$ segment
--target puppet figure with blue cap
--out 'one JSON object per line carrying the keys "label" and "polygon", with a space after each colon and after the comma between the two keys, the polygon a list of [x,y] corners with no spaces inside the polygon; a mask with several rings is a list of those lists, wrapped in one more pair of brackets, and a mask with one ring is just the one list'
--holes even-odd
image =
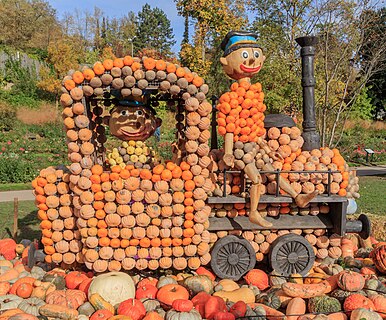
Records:
{"label": "puppet figure with blue cap", "polygon": [[[272,225],[258,210],[258,205],[263,188],[260,170],[269,171],[275,171],[272,162],[284,159],[279,153],[271,149],[264,138],[265,133],[264,124],[264,112],[267,106],[263,103],[264,94],[260,83],[251,84],[251,77],[259,72],[265,60],[263,53],[257,42],[257,35],[249,32],[237,31],[231,31],[226,36],[221,44],[224,54],[220,61],[227,76],[238,81],[231,85],[231,92],[224,93],[219,99],[218,110],[218,133],[224,136],[224,151],[223,160],[226,165],[243,171],[252,184],[249,191],[250,204],[249,221],[269,229]],[[311,200],[316,196],[317,192],[309,194],[298,194],[286,179],[279,179],[279,187],[293,198],[299,207],[306,207]],[[267,179],[274,181],[275,175],[268,174]],[[240,153],[240,149],[249,150],[247,154]]]}
{"label": "puppet figure with blue cap", "polygon": [[111,111],[109,116],[104,120],[109,126],[111,134],[123,141],[127,141],[131,140],[138,141],[144,141],[153,135],[157,129],[161,126],[162,120],[156,116],[156,112],[144,97],[142,101],[128,100],[119,101]]}
{"label": "puppet figure with blue cap", "polygon": [[251,77],[259,72],[265,60],[263,53],[257,42],[257,35],[251,32],[237,31],[230,31],[221,43],[221,49],[224,50],[224,55],[220,59],[224,72],[231,78],[237,80],[245,79],[249,81]]}

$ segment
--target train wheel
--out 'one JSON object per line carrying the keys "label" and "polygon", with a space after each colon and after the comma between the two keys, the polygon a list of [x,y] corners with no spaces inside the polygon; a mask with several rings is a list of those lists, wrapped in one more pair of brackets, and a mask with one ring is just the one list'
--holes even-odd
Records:
{"label": "train wheel", "polygon": [[272,244],[269,256],[269,260],[274,271],[282,275],[287,276],[294,274],[298,274],[305,276],[313,266],[315,259],[315,255],[312,247],[308,241],[304,237],[294,234],[287,234],[277,238]]}
{"label": "train wheel", "polygon": [[217,241],[211,253],[211,268],[218,277],[223,279],[225,278],[237,281],[250,270],[254,268],[256,261],[255,252],[253,248],[246,239],[242,239],[232,235],[229,235]]}

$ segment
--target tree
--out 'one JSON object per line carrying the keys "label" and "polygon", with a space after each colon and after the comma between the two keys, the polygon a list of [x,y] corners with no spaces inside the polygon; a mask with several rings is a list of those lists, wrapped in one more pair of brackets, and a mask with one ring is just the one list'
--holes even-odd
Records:
{"label": "tree", "polygon": [[47,1],[41,0],[33,0],[29,1],[25,0],[0,0],[0,43],[19,49],[26,49],[35,48],[46,49],[53,35],[58,32],[59,26],[55,14],[55,10],[51,7]]}
{"label": "tree", "polygon": [[[318,48],[318,60],[317,69],[320,75],[319,80],[321,84],[317,97],[317,109],[320,116],[319,125],[322,143],[331,147],[338,145],[343,135],[345,122],[350,116],[356,101],[361,94],[373,75],[385,69],[386,49],[386,43],[384,34],[376,39],[371,32],[366,31],[369,25],[377,23],[374,15],[367,13],[374,10],[366,0],[353,2],[347,1],[328,1],[320,11],[318,30],[320,41]],[[363,60],[363,51],[366,47],[367,58]]]}
{"label": "tree", "polygon": [[79,53],[78,48],[75,47],[73,39],[69,37],[64,36],[63,38],[52,41],[48,47],[48,58],[47,62],[51,64],[54,68],[57,78],[61,78],[66,75],[69,70],[73,69],[77,69],[79,65]]}
{"label": "tree", "polygon": [[[221,70],[219,59],[222,53],[220,48],[220,44],[224,36],[231,30],[239,30],[245,28],[247,24],[244,1],[236,0],[175,0],[179,14],[185,17],[186,21],[189,17],[194,24],[194,33],[192,37],[192,41],[184,41],[181,48],[180,55],[181,60],[185,65],[205,78],[211,87],[214,94],[220,94],[223,90],[227,90],[229,82]],[[185,36],[188,33],[185,26]]]}
{"label": "tree", "polygon": [[[363,21],[370,20],[370,22],[362,27],[363,31],[366,35],[365,37],[370,40],[363,48],[361,52],[362,63],[365,67],[370,63],[374,54],[374,47],[379,47],[380,42],[386,42],[386,8],[382,8],[376,11],[369,11],[364,13],[364,17],[372,16],[372,19],[364,18]],[[386,68],[381,68],[370,77],[369,86],[367,92],[375,107],[374,118],[380,120],[386,118]]]}
{"label": "tree", "polygon": [[162,10],[157,7],[153,9],[146,3],[138,14],[136,36],[134,43],[135,50],[143,50],[144,48],[153,49],[160,52],[164,56],[172,56],[172,47],[175,43],[174,36],[170,21]]}

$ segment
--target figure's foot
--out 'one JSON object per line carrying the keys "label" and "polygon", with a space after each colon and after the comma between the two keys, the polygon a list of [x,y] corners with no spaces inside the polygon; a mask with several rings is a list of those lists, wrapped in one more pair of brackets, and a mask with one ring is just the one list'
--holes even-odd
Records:
{"label": "figure's foot", "polygon": [[315,198],[319,193],[318,189],[317,191],[316,189],[313,193],[307,194],[300,194],[295,197],[295,203],[296,203],[298,207],[303,208],[307,206],[311,200]]}
{"label": "figure's foot", "polygon": [[265,228],[270,228],[272,227],[272,223],[269,222],[262,217],[258,211],[252,211],[254,212],[250,212],[249,217],[250,222],[258,225]]}
{"label": "figure's foot", "polygon": [[231,154],[224,154],[223,159],[224,162],[227,166],[232,167],[233,167],[234,161],[235,159],[233,155]]}

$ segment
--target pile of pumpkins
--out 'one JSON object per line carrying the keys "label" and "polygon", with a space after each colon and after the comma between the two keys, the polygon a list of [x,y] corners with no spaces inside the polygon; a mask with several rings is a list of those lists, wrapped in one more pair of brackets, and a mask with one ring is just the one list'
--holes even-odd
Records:
{"label": "pile of pumpkins", "polygon": [[386,243],[377,243],[372,251],[359,249],[357,253],[362,258],[347,258],[340,264],[323,262],[315,265],[309,275],[303,278],[295,274],[288,277],[282,277],[274,272],[269,274],[259,269],[252,269],[237,283],[228,279],[217,279],[210,270],[202,267],[190,272],[186,271],[175,275],[165,274],[158,277],[144,277],[140,274],[128,274],[121,272],[112,272],[97,274],[92,272],[68,271],[57,268],[47,272],[37,265],[29,269],[23,262],[27,249],[10,239],[2,239],[0,243],[0,320],[73,319],[88,320],[198,320],[202,319],[217,320],[233,320],[247,317],[252,319],[329,320],[343,320],[348,318],[353,320],[386,318],[386,278],[379,274],[385,271],[385,262]]}

